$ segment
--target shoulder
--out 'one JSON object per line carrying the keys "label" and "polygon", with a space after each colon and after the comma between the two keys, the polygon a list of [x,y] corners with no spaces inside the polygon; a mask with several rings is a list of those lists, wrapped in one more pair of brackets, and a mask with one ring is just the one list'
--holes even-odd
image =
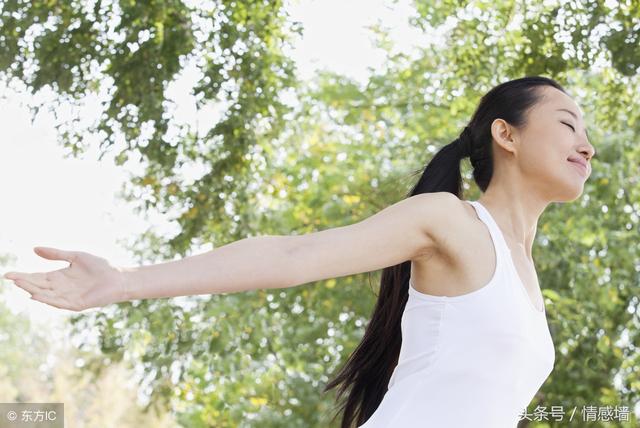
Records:
{"label": "shoulder", "polygon": [[449,258],[458,251],[460,241],[465,241],[464,237],[472,230],[474,221],[474,209],[468,201],[462,200],[452,193],[448,192],[432,192],[413,196],[423,213],[421,222],[425,232],[431,239],[433,248],[443,256]]}
{"label": "shoulder", "polygon": [[437,192],[425,193],[412,196],[411,198],[415,200],[417,205],[429,215],[425,219],[429,221],[431,229],[445,226],[453,226],[452,222],[458,220],[462,220],[472,214],[474,209],[468,202],[460,199],[453,193],[442,191],[444,192]]}
{"label": "shoulder", "polygon": [[448,192],[431,192],[429,193],[422,193],[410,197],[414,202],[415,207],[420,213],[420,222],[423,229],[434,241],[436,245],[441,243],[457,230],[460,230],[462,223],[469,219],[469,211],[474,209],[467,203],[459,199],[455,194]]}

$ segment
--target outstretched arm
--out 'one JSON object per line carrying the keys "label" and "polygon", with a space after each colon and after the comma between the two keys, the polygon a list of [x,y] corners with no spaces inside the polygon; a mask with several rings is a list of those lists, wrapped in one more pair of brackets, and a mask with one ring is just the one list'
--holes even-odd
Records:
{"label": "outstretched arm", "polygon": [[43,257],[54,260],[67,260],[71,265],[61,270],[44,273],[28,273],[10,272],[3,275],[32,294],[32,298],[60,308],[79,310],[127,300],[168,297],[187,295],[228,293],[259,289],[292,287],[314,281],[376,270],[419,257],[435,249],[437,244],[434,233],[451,216],[457,202],[457,196],[445,192],[416,195],[400,201],[357,223],[303,235],[250,237],[228,244],[205,253],[173,261],[138,267],[115,267],[102,258],[83,252],[64,251],[50,248],[36,247],[36,252]]}

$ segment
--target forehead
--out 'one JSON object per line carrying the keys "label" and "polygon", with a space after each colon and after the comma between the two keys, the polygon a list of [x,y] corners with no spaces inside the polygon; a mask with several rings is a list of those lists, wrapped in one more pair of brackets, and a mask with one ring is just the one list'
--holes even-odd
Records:
{"label": "forehead", "polygon": [[584,118],[584,114],[575,101],[570,96],[555,88],[551,87],[547,87],[543,101],[541,104],[541,108],[546,112],[555,113],[559,111],[576,116],[576,119]]}

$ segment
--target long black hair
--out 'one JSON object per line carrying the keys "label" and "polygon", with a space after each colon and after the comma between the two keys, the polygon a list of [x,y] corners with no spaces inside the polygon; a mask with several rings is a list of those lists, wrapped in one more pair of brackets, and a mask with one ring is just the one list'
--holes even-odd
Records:
{"label": "long black hair", "polygon": [[[401,344],[401,319],[407,301],[411,261],[406,261],[400,264],[383,268],[378,298],[361,342],[338,373],[324,388],[324,392],[340,385],[337,397],[338,401],[349,391],[333,419],[343,411],[341,428],[351,428],[354,421],[359,426],[368,420],[378,407],[386,393],[389,381],[398,360]],[[440,149],[422,171],[422,175],[406,197],[429,192],[450,192],[462,199],[462,180],[460,168],[461,159],[469,155],[473,171],[473,179],[483,193],[487,189],[493,173],[493,163],[491,125],[495,119],[501,118],[517,129],[526,126],[528,111],[543,99],[544,95],[539,89],[544,86],[550,86],[567,93],[560,84],[549,78],[538,76],[528,76],[502,83],[493,88],[482,97],[469,123],[454,141]]]}

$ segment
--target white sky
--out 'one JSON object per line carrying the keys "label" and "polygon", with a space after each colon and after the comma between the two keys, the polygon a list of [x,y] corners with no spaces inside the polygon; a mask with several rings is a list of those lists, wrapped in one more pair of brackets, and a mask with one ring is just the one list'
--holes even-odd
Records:
{"label": "white sky", "polygon": [[[32,251],[34,246],[47,246],[70,250],[81,250],[104,257],[117,265],[133,265],[133,260],[118,241],[131,239],[149,227],[165,224],[161,219],[144,220],[134,214],[132,210],[114,196],[127,176],[122,167],[115,167],[109,155],[97,162],[98,152],[95,148],[81,159],[64,158],[64,151],[56,141],[55,117],[43,107],[32,126],[28,105],[35,105],[26,91],[12,91],[0,85],[0,94],[7,99],[0,100],[0,128],[4,130],[0,149],[0,182],[5,183],[1,193],[4,209],[0,211],[0,224],[5,226],[0,232],[0,250],[14,255],[17,261],[1,271],[49,271],[67,266],[67,262],[43,260]],[[406,0],[395,5],[383,0],[310,0],[296,2],[289,7],[291,19],[303,22],[304,34],[290,54],[296,60],[300,78],[312,78],[316,69],[331,69],[364,82],[368,74],[367,67],[378,67],[384,60],[383,52],[373,48],[373,38],[364,27],[380,21],[389,28],[400,49],[408,50],[421,35],[408,25],[407,18],[415,12]],[[50,323],[72,314],[29,299],[29,294],[8,281],[4,281],[5,292],[0,296],[14,311],[23,313],[33,320]],[[178,120],[195,124],[206,122],[208,113],[203,111],[198,122],[194,99],[188,93],[197,77],[192,67],[168,91],[177,104],[175,115]],[[89,123],[97,117],[97,99],[91,99],[83,113],[83,119]],[[38,99],[53,99],[52,93],[40,93]]]}

